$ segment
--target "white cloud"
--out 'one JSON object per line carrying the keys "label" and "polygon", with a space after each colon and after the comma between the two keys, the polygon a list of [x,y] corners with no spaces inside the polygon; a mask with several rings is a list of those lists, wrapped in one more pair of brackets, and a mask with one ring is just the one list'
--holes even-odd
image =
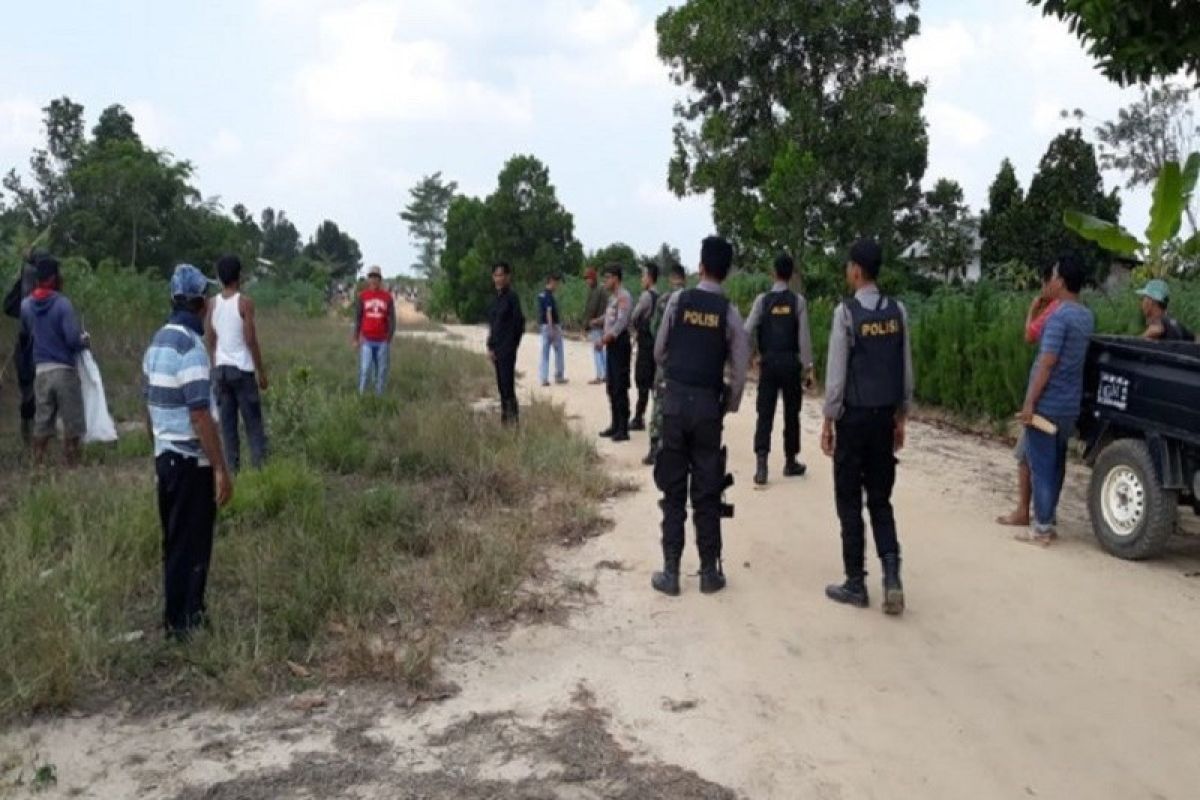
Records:
{"label": "white cloud", "polygon": [[133,116],[135,129],[140,138],[147,146],[157,149],[170,149],[170,144],[172,140],[172,126],[166,114],[154,104],[146,100],[136,100],[125,105],[127,110]]}
{"label": "white cloud", "polygon": [[220,129],[216,135],[212,143],[211,148],[212,155],[216,158],[227,158],[240,154],[243,149],[243,144],[240,138],[234,133],[227,129]]}
{"label": "white cloud", "polygon": [[979,56],[980,41],[961,21],[953,21],[943,25],[929,25],[924,28],[919,36],[909,42],[906,48],[906,58],[909,75],[918,80],[928,80],[933,84],[956,81],[966,63]]}
{"label": "white cloud", "polygon": [[23,98],[0,100],[0,148],[11,148],[15,150],[22,150],[34,147],[39,143],[41,132],[41,110],[37,104]]}
{"label": "white cloud", "polygon": [[933,137],[947,137],[960,148],[973,148],[985,140],[991,132],[990,126],[980,117],[974,113],[953,103],[942,101],[935,101],[928,104],[926,114]]}
{"label": "white cloud", "polygon": [[532,103],[528,89],[508,91],[459,75],[455,68],[455,53],[446,42],[434,39],[397,39],[400,10],[395,6],[373,1],[325,14],[321,19],[322,57],[302,70],[296,82],[309,108],[321,118],[343,122],[361,122],[387,120],[422,121],[469,117],[523,123],[532,117]]}
{"label": "white cloud", "polygon": [[575,37],[591,45],[603,45],[626,40],[637,32],[641,23],[639,10],[628,0],[597,0],[591,6],[577,10],[571,19],[567,28]]}

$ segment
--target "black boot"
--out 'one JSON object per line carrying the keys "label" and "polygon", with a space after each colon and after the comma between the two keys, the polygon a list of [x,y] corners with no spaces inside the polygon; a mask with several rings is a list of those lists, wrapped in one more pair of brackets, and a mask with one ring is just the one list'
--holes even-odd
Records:
{"label": "black boot", "polygon": [[899,615],[903,613],[905,606],[904,594],[900,576],[901,559],[899,553],[883,555],[882,560],[884,574],[883,579],[883,587],[884,595],[883,612],[889,615]]}
{"label": "black boot", "polygon": [[623,415],[617,422],[614,428],[614,432],[611,438],[613,442],[622,442],[629,441],[630,437],[629,435],[630,423],[627,415]]}
{"label": "black boot", "polygon": [[758,454],[756,471],[753,479],[755,484],[761,486],[766,485],[768,481],[768,462],[766,454]]}
{"label": "black boot", "polygon": [[681,592],[680,585],[680,576],[679,572],[680,556],[665,556],[663,570],[653,573],[651,583],[653,589],[670,596],[679,596]]}
{"label": "black boot", "polygon": [[797,461],[796,456],[791,456],[787,458],[783,471],[784,477],[801,477],[805,475],[807,471],[806,465]]}
{"label": "black boot", "polygon": [[711,594],[716,593],[724,589],[727,584],[719,559],[706,564],[702,563],[700,573],[700,591],[704,594]]}
{"label": "black boot", "polygon": [[843,584],[827,586],[825,591],[828,598],[836,602],[862,608],[868,607],[869,601],[864,575],[848,577]]}
{"label": "black boot", "polygon": [[644,420],[641,416],[636,416],[630,421],[628,429],[630,431],[644,431],[646,428]]}
{"label": "black boot", "polygon": [[656,464],[659,448],[659,438],[651,438],[649,450],[642,463],[647,466],[652,466]]}

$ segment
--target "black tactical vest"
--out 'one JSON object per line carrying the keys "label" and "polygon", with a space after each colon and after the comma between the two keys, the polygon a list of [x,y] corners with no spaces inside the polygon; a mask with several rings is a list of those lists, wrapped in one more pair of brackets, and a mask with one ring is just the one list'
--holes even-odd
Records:
{"label": "black tactical vest", "polygon": [[691,387],[711,389],[720,392],[724,385],[724,373],[728,350],[726,331],[729,300],[721,294],[694,289],[680,292],[676,305],[666,349],[665,377],[668,381]]}
{"label": "black tactical vest", "polygon": [[649,292],[651,299],[651,308],[650,313],[640,320],[636,330],[639,349],[646,347],[652,348],[654,343],[652,329],[654,320],[657,314],[657,309],[659,301],[659,297],[656,290],[650,288]]}
{"label": "black tactical vest", "polygon": [[1195,337],[1187,327],[1169,315],[1164,315],[1162,319],[1162,324],[1164,333],[1161,339],[1163,341],[1194,341]]}
{"label": "black tactical vest", "polygon": [[798,354],[799,316],[798,300],[794,292],[786,290],[781,292],[774,291],[766,293],[763,297],[761,309],[762,316],[758,328],[758,347],[760,354]]}
{"label": "black tactical vest", "polygon": [[845,406],[852,408],[897,408],[903,405],[905,397],[905,364],[904,353],[905,331],[904,318],[900,307],[895,301],[881,296],[875,309],[868,309],[854,297],[846,301],[845,306],[850,315],[852,332],[845,400]]}

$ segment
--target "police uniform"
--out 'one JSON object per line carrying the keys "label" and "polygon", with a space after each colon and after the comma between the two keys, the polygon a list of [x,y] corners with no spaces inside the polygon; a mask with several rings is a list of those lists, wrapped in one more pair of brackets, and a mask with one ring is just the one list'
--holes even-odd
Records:
{"label": "police uniform", "polygon": [[605,347],[607,363],[606,368],[606,387],[610,405],[611,425],[601,436],[612,436],[614,441],[627,441],[629,437],[630,409],[629,392],[632,355],[632,346],[629,328],[629,321],[632,308],[632,297],[626,289],[619,287],[609,300],[605,317],[604,338],[609,342]]}
{"label": "police uniform", "polygon": [[888,605],[897,599],[903,608],[902,594],[893,599],[889,586],[899,589],[900,550],[891,499],[896,474],[895,433],[897,414],[906,414],[911,401],[913,384],[907,315],[901,303],[882,295],[874,285],[863,288],[836,309],[831,335],[824,415],[836,425],[834,460],[835,501],[841,526],[846,584],[826,588],[831,599],[863,606],[867,604],[865,584],[865,527],[863,517],[864,492],[878,555],[884,565],[885,611],[899,613]]}
{"label": "police uniform", "polygon": [[803,392],[804,371],[813,367],[813,359],[806,301],[783,282],[776,282],[771,291],[760,295],[756,300],[746,324],[747,335],[755,336],[760,357],[760,372],[757,399],[757,422],[753,448],[759,460],[760,484],[766,480],[766,459],[771,449],[771,438],[777,402],[782,394],[784,409],[784,449],[787,465],[787,474],[803,474],[803,467],[795,462],[800,450],[800,415]]}
{"label": "police uniform", "polygon": [[636,333],[637,351],[634,374],[638,397],[632,427],[636,431],[645,427],[644,416],[655,380],[656,366],[654,358],[654,341],[652,326],[659,299],[658,292],[652,288],[642,293],[631,316],[631,325]]}
{"label": "police uniform", "polygon": [[[678,594],[679,565],[684,545],[689,492],[701,565],[701,590],[707,592],[723,589],[721,521],[722,514],[721,495],[727,483],[722,437],[724,413],[737,411],[744,388],[749,350],[740,316],[716,283],[703,281],[698,288],[677,292],[668,303],[656,341],[655,354],[665,377],[661,447],[655,467],[655,481],[662,494],[662,540],[664,571],[655,575],[654,587],[669,594]],[[725,387],[725,363],[731,366],[731,383]]]}

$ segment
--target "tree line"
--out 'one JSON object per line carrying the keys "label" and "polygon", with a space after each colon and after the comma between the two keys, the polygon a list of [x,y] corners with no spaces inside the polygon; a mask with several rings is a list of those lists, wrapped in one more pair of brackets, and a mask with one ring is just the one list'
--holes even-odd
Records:
{"label": "tree line", "polygon": [[0,241],[16,252],[33,243],[62,257],[79,257],[94,265],[111,264],[168,272],[176,262],[211,263],[223,253],[236,253],[248,264],[256,264],[260,275],[320,285],[352,280],[363,266],[360,245],[333,221],[323,221],[306,241],[283,209],[265,208],[257,217],[239,202],[226,213],[218,197],[203,197],[193,182],[194,164],[147,146],[137,131],[134,117],[119,103],[105,108],[89,133],[85,125],[85,108],[67,97],[52,100],[43,110],[44,144],[32,151],[26,176],[11,168],[3,179],[0,195]]}

